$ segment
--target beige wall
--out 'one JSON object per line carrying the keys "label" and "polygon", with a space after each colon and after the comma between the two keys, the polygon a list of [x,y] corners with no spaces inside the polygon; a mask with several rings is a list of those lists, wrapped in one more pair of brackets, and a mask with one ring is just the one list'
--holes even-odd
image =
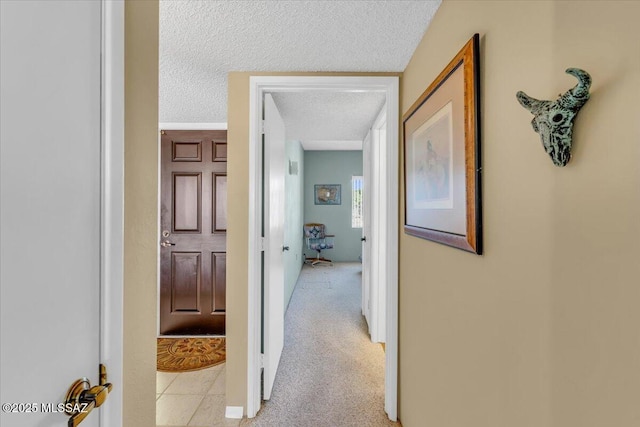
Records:
{"label": "beige wall", "polygon": [[228,146],[227,161],[228,191],[227,200],[228,204],[227,279],[227,316],[226,329],[227,337],[226,388],[227,406],[243,406],[246,413],[247,383],[247,355],[248,311],[247,307],[248,295],[248,267],[247,263],[248,251],[248,199],[249,177],[248,173],[249,145],[249,73],[230,73],[228,77],[228,131],[227,136]]}
{"label": "beige wall", "polygon": [[155,427],[155,397],[157,289],[156,263],[157,245],[157,187],[158,105],[158,40],[159,10],[157,0],[143,1],[127,1],[125,5],[125,216],[124,341],[124,384],[115,386],[122,386],[124,391],[123,426],[128,427]]}
{"label": "beige wall", "polygon": [[246,413],[247,366],[248,266],[247,262],[248,252],[248,222],[249,154],[249,80],[251,75],[315,75],[320,76],[333,75],[337,76],[352,75],[381,76],[397,76],[397,73],[262,73],[233,72],[228,75],[228,213],[227,292],[227,361],[226,365],[227,385],[227,406],[243,406]]}
{"label": "beige wall", "polygon": [[[403,75],[402,109],[404,113],[475,31],[481,34],[484,256],[476,256],[400,233],[400,417],[404,426],[578,427],[603,426],[632,427],[640,424],[640,278],[640,222],[640,144],[638,96],[640,92],[640,44],[636,26],[640,13],[639,2],[444,1]],[[520,89],[537,98],[552,99],[577,83],[563,71],[570,66],[585,68],[593,77],[592,97],[577,117],[572,161],[564,168],[554,167],[530,125],[531,115],[516,102],[515,93]]]}

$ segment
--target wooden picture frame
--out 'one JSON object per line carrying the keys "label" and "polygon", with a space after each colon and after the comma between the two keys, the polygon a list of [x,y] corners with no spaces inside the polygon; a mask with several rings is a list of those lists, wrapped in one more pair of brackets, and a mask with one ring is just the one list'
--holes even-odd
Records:
{"label": "wooden picture frame", "polygon": [[412,106],[403,117],[404,179],[405,213],[404,230],[406,234],[430,240],[477,254],[482,252],[481,188],[479,54],[479,35],[475,34]]}
{"label": "wooden picture frame", "polygon": [[314,187],[314,205],[341,205],[341,184],[315,184]]}

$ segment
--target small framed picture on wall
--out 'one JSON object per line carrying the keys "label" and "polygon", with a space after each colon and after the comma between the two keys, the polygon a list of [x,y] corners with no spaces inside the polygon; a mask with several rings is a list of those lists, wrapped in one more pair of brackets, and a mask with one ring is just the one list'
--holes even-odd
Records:
{"label": "small framed picture on wall", "polygon": [[314,201],[315,205],[341,205],[341,184],[315,184],[314,187]]}

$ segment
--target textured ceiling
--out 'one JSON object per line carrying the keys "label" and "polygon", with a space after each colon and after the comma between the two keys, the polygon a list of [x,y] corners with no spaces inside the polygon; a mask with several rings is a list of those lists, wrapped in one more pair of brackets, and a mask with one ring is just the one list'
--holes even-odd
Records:
{"label": "textured ceiling", "polygon": [[163,0],[160,4],[160,122],[219,123],[227,121],[227,72],[235,71],[403,71],[441,1],[193,1]]}
{"label": "textured ceiling", "polygon": [[318,91],[316,92],[293,92],[274,93],[273,98],[285,124],[287,140],[300,140],[305,150],[349,149],[354,150],[360,150],[362,141],[370,128],[385,102],[385,94],[377,92],[334,92]]}

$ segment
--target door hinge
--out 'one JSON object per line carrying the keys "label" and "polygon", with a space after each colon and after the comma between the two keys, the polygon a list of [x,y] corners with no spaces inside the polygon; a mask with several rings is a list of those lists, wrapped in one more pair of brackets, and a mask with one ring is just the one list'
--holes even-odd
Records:
{"label": "door hinge", "polygon": [[259,360],[261,370],[262,369],[264,369],[264,354],[262,353],[261,352]]}
{"label": "door hinge", "polygon": [[260,237],[259,242],[259,248],[261,252],[265,251],[265,245],[266,247],[265,241],[265,237]]}
{"label": "door hinge", "polygon": [[261,120],[260,126],[260,130],[261,134],[264,134],[265,132],[265,120]]}

